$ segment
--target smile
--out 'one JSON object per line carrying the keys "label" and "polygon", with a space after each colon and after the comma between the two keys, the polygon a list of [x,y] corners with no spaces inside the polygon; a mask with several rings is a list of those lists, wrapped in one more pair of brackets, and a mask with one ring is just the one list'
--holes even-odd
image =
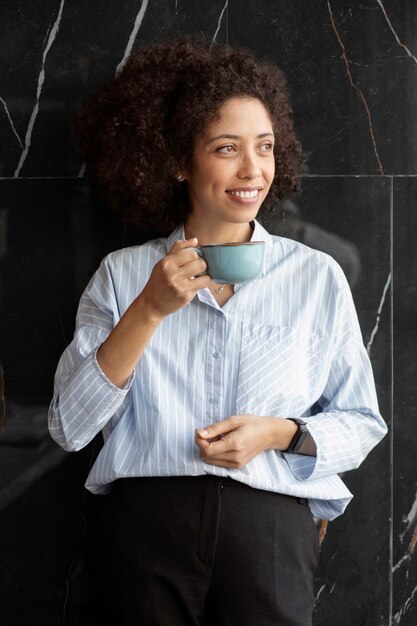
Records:
{"label": "smile", "polygon": [[250,191],[231,191],[226,192],[230,194],[241,198],[245,198],[252,199],[257,197],[259,193],[258,189]]}

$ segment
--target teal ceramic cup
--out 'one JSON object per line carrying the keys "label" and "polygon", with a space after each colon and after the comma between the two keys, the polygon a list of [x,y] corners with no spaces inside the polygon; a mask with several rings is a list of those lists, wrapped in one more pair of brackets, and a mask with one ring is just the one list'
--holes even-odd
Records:
{"label": "teal ceramic cup", "polygon": [[265,247],[265,242],[261,241],[250,241],[252,242],[213,244],[208,244],[193,248],[207,263],[207,271],[203,273],[209,275],[216,283],[225,284],[245,283],[255,279],[261,274],[263,268]]}

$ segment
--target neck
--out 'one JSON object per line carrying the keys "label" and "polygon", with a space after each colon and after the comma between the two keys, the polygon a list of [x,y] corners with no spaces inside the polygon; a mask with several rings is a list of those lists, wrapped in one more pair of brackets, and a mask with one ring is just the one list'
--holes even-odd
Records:
{"label": "neck", "polygon": [[212,224],[205,224],[197,223],[190,215],[186,221],[184,226],[186,239],[197,237],[200,245],[212,243],[240,242],[250,241],[254,229],[250,223],[236,224],[224,224],[220,226]]}

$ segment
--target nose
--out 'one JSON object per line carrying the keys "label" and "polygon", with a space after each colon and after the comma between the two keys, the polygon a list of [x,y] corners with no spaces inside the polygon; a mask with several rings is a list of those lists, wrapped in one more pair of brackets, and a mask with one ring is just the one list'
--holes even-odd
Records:
{"label": "nose", "polygon": [[252,153],[251,151],[246,151],[241,155],[241,160],[239,165],[239,169],[237,174],[239,178],[243,178],[254,179],[261,175],[261,169],[257,160],[257,155]]}

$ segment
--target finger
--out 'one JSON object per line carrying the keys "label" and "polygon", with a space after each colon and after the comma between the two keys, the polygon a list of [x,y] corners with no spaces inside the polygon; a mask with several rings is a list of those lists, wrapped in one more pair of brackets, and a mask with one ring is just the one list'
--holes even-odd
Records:
{"label": "finger", "polygon": [[217,439],[213,441],[205,442],[209,446],[202,447],[204,454],[209,458],[220,458],[229,453],[236,452],[237,447],[232,437],[226,435],[220,439]]}
{"label": "finger", "polygon": [[206,262],[202,258],[197,257],[197,259],[193,259],[187,262],[183,265],[179,267],[179,275],[188,278],[195,277],[205,272],[207,268]]}
{"label": "finger", "polygon": [[205,262],[192,247],[188,247],[180,250],[175,253],[168,255],[174,257],[174,255],[179,267],[197,260],[201,260]]}
{"label": "finger", "polygon": [[243,465],[242,465],[232,462],[224,460],[210,459],[204,459],[204,462],[210,465],[221,467],[229,469],[242,469]]}
{"label": "finger", "polygon": [[200,438],[207,439],[212,439],[220,435],[223,435],[235,429],[241,425],[241,421],[238,416],[233,416],[202,429],[197,429],[196,432]]}
{"label": "finger", "polygon": [[198,291],[199,290],[210,286],[212,282],[212,279],[207,274],[200,276],[190,277],[190,279],[191,285],[194,291]]}
{"label": "finger", "polygon": [[195,438],[196,443],[199,448],[201,453],[204,458],[220,458],[226,454],[234,452],[240,447],[236,442],[235,437],[230,433],[223,436],[219,436],[214,439],[207,440],[199,437],[197,432]]}
{"label": "finger", "polygon": [[217,466],[230,468],[235,469],[240,469],[244,467],[251,459],[235,452],[230,452],[219,456],[211,457],[201,454],[203,461],[208,464]]}
{"label": "finger", "polygon": [[180,250],[176,252],[170,252],[165,258],[168,263],[170,267],[174,266],[177,268],[187,268],[188,276],[193,275],[191,270],[189,267],[190,263],[197,263],[196,269],[196,273],[202,273],[207,269],[207,265],[205,260],[197,254],[197,252],[192,248],[188,247]]}
{"label": "finger", "polygon": [[186,240],[176,240],[172,247],[168,253],[168,255],[175,254],[182,250],[183,250],[189,247],[196,247],[198,244],[198,239],[196,237]]}

